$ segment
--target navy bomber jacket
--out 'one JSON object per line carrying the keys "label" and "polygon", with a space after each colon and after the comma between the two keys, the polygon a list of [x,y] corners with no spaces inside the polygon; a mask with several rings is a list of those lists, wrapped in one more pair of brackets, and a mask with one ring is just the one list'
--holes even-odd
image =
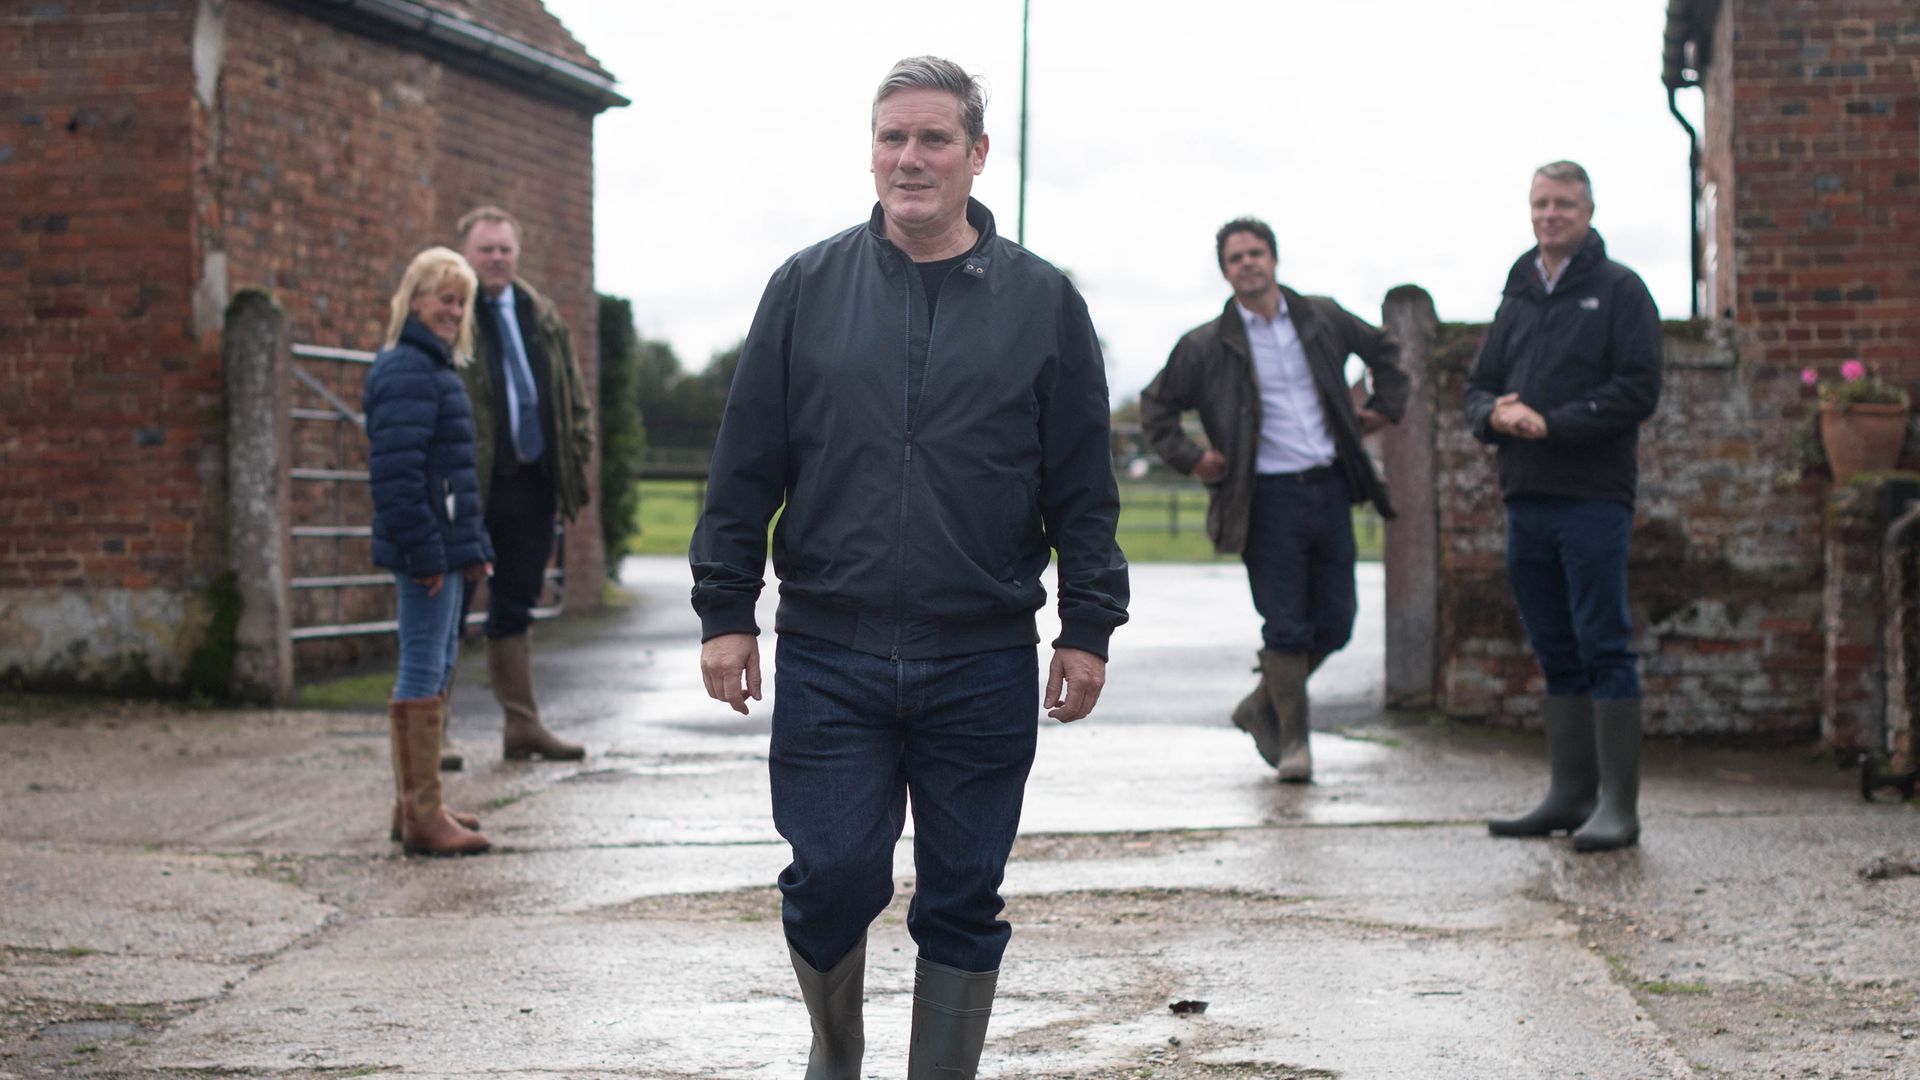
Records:
{"label": "navy bomber jacket", "polygon": [[475,468],[475,431],[468,396],[454,367],[448,346],[416,319],[409,316],[395,345],[379,353],[363,387],[363,405],[369,442],[369,471],[374,505],[372,555],[374,564],[418,578],[455,571],[493,559],[493,550],[483,522]]}
{"label": "navy bomber jacket", "polygon": [[[1464,412],[1475,438],[1497,446],[1501,491],[1507,499],[1541,496],[1597,499],[1634,504],[1637,485],[1638,427],[1655,412],[1661,386],[1662,333],[1657,310],[1645,285],[1632,270],[1608,258],[1600,233],[1591,231],[1569,262],[1552,294],[1545,291],[1534,268],[1535,248],[1514,263],[1501,302],[1468,380]],[[1515,438],[1492,431],[1489,420],[1497,397],[1512,392],[1545,418],[1549,434],[1542,441]]]}
{"label": "navy bomber jacket", "polygon": [[763,584],[767,524],[784,504],[771,546],[781,597],[775,629],[819,638],[872,655],[919,659],[959,656],[1037,642],[1034,614],[1047,600],[1041,576],[1056,551],[1061,632],[1054,644],[1106,656],[1110,633],[1127,619],[1128,569],[1115,540],[1119,498],[1110,463],[1109,405],[1102,357],[1084,301],[1063,273],[997,234],[988,209],[971,199],[966,210],[979,242],[943,282],[932,321],[920,275],[906,255],[884,237],[882,215],[795,254],[772,276],[743,347],[712,462],[706,506],[690,547],[694,601],[706,638],[733,632],[758,633],[753,607]]}

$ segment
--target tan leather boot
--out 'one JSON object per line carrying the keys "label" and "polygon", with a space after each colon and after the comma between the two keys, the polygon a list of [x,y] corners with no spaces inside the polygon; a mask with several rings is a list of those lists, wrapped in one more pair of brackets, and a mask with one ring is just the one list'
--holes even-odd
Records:
{"label": "tan leather boot", "polygon": [[558,739],[541,724],[534,695],[528,634],[522,634],[500,639],[488,639],[487,646],[489,677],[494,694],[504,712],[503,757],[509,760],[526,760],[536,756],[551,760],[579,760],[585,757],[585,747]]}
{"label": "tan leather boot", "polygon": [[440,701],[432,698],[391,701],[389,705],[389,731],[401,787],[403,849],[410,854],[451,855],[478,854],[491,846],[485,836],[462,827],[442,804],[442,789],[438,765],[441,720]]}
{"label": "tan leather boot", "polygon": [[[403,841],[403,821],[404,783],[400,768],[400,754],[392,754],[394,761],[395,785],[396,795],[391,815],[390,840],[397,843]],[[480,819],[475,814],[449,809],[449,813],[456,822],[464,828],[477,831],[480,827]],[[444,746],[444,731],[448,724],[449,695],[443,692],[437,699],[441,709],[441,721]],[[450,771],[444,753],[439,764],[442,771]],[[460,767],[457,763],[451,768],[456,769]]]}
{"label": "tan leather boot", "polygon": [[1309,739],[1309,713],[1306,685],[1312,664],[1309,654],[1263,650],[1260,655],[1264,682],[1278,727],[1278,780],[1289,783],[1306,783],[1311,781],[1312,763]]}

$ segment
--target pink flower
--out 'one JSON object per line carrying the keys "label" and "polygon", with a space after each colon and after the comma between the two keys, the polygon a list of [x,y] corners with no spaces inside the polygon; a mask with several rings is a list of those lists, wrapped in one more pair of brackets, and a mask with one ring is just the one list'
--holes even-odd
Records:
{"label": "pink flower", "polygon": [[1844,362],[1841,366],[1841,373],[1846,382],[1853,382],[1861,379],[1866,375],[1866,370],[1862,362],[1857,359],[1851,359]]}
{"label": "pink flower", "polygon": [[1802,369],[1800,376],[1803,385],[1812,386],[1816,384],[1818,377],[1816,370],[1810,366]]}

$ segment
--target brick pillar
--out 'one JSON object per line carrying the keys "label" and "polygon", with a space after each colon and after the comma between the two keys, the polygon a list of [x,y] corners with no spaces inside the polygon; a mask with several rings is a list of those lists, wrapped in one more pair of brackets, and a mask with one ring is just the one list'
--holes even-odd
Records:
{"label": "brick pillar", "polygon": [[1882,646],[1889,616],[1899,604],[1886,594],[1890,584],[1883,572],[1882,540],[1895,515],[1890,512],[1912,486],[1911,480],[1895,474],[1879,474],[1834,487],[1825,516],[1825,579],[1823,592],[1825,651],[1822,693],[1822,736],[1836,751],[1886,750],[1887,658]]}
{"label": "brick pillar", "polygon": [[249,289],[237,294],[227,309],[222,345],[226,385],[229,567],[241,598],[230,690],[238,699],[283,704],[292,699],[291,598],[288,555],[290,543],[289,424],[291,357],[283,312],[264,291]]}
{"label": "brick pillar", "polygon": [[1886,609],[1882,637],[1886,669],[1885,692],[1884,747],[1896,773],[1915,768],[1914,714],[1920,710],[1920,504],[1910,505],[1887,530],[1883,538],[1882,571]]}
{"label": "brick pillar", "polygon": [[1432,355],[1438,324],[1431,296],[1418,286],[1406,285],[1390,290],[1383,303],[1383,324],[1402,343],[1402,367],[1411,382],[1406,413],[1383,439],[1383,465],[1397,517],[1385,530],[1386,595],[1394,598],[1386,613],[1386,704],[1393,708],[1431,708],[1435,700],[1438,605],[1438,523],[1435,481],[1435,399]]}

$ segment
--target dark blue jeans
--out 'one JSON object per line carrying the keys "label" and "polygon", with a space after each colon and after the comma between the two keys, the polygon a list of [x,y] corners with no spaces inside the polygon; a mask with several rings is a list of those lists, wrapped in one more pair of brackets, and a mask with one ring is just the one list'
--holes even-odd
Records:
{"label": "dark blue jeans", "polygon": [[1244,557],[1255,606],[1265,622],[1262,633],[1264,648],[1289,653],[1331,654],[1349,642],[1358,605],[1354,576],[1356,549],[1352,526],[1352,500],[1346,482],[1334,466],[1298,474],[1257,476]]}
{"label": "dark blue jeans", "polygon": [[817,970],[829,970],[857,941],[893,897],[893,849],[903,829],[909,793],[915,825],[916,887],[907,915],[908,930],[926,959],[971,972],[997,970],[1010,935],[998,890],[1017,827],[1037,739],[1039,696],[1036,650],[1031,646],[939,660],[889,660],[804,636],[781,634],[777,648],[770,770],[775,828],[792,846],[793,860],[779,877],[788,942]]}
{"label": "dark blue jeans", "polygon": [[1630,649],[1632,628],[1627,595],[1627,565],[1633,515],[1631,507],[1613,501],[1535,497],[1511,499],[1507,504],[1508,532],[1506,559],[1510,583],[1533,651],[1541,665],[1550,696],[1585,696],[1605,700],[1638,699],[1641,695],[1636,656]]}

